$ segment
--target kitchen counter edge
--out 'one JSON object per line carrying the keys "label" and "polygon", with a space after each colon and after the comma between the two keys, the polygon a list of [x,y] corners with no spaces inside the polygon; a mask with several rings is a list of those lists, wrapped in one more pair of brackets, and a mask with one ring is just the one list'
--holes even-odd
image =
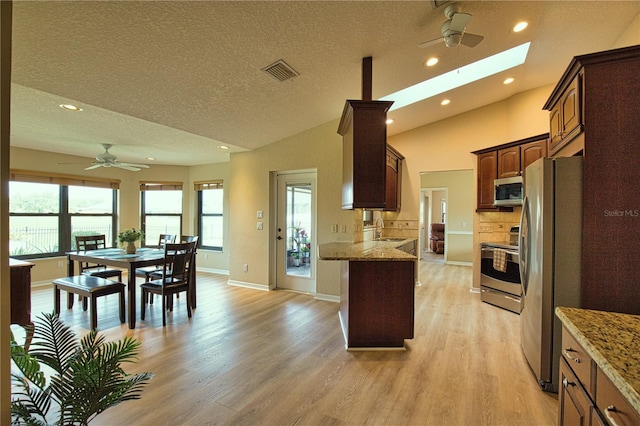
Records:
{"label": "kitchen counter edge", "polygon": [[556,315],[567,329],[582,346],[589,355],[636,411],[640,413],[640,316],[634,315],[577,308],[557,307],[555,311]]}
{"label": "kitchen counter edge", "polygon": [[386,241],[368,241],[356,243],[350,242],[332,242],[319,245],[319,258],[323,260],[371,261],[413,261],[418,260],[416,256],[398,249],[398,248],[411,241],[416,241],[415,237],[402,240]]}

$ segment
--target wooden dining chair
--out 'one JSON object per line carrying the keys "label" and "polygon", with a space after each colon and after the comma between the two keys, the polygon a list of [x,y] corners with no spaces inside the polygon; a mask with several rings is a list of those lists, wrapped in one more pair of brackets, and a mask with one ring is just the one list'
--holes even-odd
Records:
{"label": "wooden dining chair", "polygon": [[[150,274],[154,272],[158,271],[162,268],[159,265],[155,266],[144,267],[136,269],[135,273],[136,277],[140,277],[145,278],[145,282],[150,280]],[[165,244],[170,244],[175,243],[176,235],[166,234],[160,234],[157,249],[164,249]]]}
{"label": "wooden dining chair", "polygon": [[[195,249],[195,242],[188,243],[166,244],[164,258],[160,278],[147,281],[140,285],[141,291],[141,319],[144,320],[146,311],[146,301],[148,294],[156,294],[161,296],[162,304],[162,309],[163,327],[166,326],[166,313],[168,309],[172,312],[173,308],[172,296],[181,292],[187,292],[187,302],[190,298],[191,292],[191,272],[192,260]],[[192,317],[191,304],[186,302],[188,317]]]}
{"label": "wooden dining chair", "polygon": [[[192,260],[193,265],[192,272],[192,296],[190,297],[192,309],[196,307],[196,280],[195,282],[196,274],[196,259],[197,243],[200,236],[181,235],[180,242],[183,243],[194,243],[193,250],[194,250]],[[157,270],[152,272],[147,280],[154,279],[159,279],[161,271]],[[167,301],[169,307],[173,306],[172,305],[172,300],[171,299]],[[153,295],[149,295],[150,299],[149,303],[153,303]],[[176,294],[176,298],[179,298],[179,294]]]}
{"label": "wooden dining chair", "polygon": [[[79,266],[81,274],[104,278],[118,277],[117,281],[122,282],[122,270],[114,268],[107,268],[107,266],[99,264],[95,264],[84,261],[79,261]],[[102,249],[106,249],[106,238],[104,234],[100,235],[82,236],[75,236],[77,251],[86,251]]]}

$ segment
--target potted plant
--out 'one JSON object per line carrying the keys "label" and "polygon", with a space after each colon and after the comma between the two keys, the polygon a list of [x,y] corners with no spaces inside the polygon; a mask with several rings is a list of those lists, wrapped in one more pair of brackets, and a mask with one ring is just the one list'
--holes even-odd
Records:
{"label": "potted plant", "polygon": [[299,253],[297,252],[292,252],[291,254],[291,258],[292,256],[294,266],[299,266],[300,264]]}
{"label": "potted plant", "polygon": [[125,362],[136,362],[140,343],[129,336],[118,342],[107,342],[93,329],[78,342],[75,333],[59,319],[58,315],[44,313],[35,324],[24,327],[28,336],[23,346],[18,344],[11,332],[11,358],[14,364],[12,371],[12,399],[11,406],[12,424],[33,424],[86,425],[101,412],[126,400],[140,399],[144,387],[153,376],[151,373],[127,374],[120,365]]}
{"label": "potted plant", "polygon": [[303,244],[301,248],[301,253],[303,257],[303,263],[309,263],[309,257],[310,251],[309,244]]}
{"label": "potted plant", "polygon": [[130,229],[126,229],[118,234],[118,241],[124,246],[126,242],[125,249],[127,253],[131,254],[136,252],[136,247],[134,243],[139,240],[140,240],[144,237],[144,233],[140,230],[136,230],[134,227]]}

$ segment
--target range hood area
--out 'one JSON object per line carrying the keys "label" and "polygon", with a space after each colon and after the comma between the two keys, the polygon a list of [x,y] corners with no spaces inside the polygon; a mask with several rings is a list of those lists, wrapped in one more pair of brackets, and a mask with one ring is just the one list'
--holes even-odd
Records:
{"label": "range hood area", "polygon": [[365,57],[362,63],[362,100],[347,100],[345,104],[338,130],[339,134],[343,137],[343,172],[342,209],[350,209],[361,208],[373,210],[382,210],[387,208],[386,181],[387,148],[386,139],[386,114],[394,101],[372,101],[372,57]]}

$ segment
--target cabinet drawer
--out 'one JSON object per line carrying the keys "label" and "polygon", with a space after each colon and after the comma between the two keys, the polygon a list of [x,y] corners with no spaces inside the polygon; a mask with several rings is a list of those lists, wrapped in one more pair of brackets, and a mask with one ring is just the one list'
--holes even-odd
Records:
{"label": "cabinet drawer", "polygon": [[625,398],[617,389],[605,374],[597,367],[596,380],[596,405],[608,422],[613,425],[640,425],[640,416],[628,403]]}
{"label": "cabinet drawer", "polygon": [[568,331],[563,327],[562,336],[562,356],[570,367],[574,372],[578,380],[583,384],[586,391],[591,395],[593,395],[592,365],[592,361],[590,357],[582,347]]}

